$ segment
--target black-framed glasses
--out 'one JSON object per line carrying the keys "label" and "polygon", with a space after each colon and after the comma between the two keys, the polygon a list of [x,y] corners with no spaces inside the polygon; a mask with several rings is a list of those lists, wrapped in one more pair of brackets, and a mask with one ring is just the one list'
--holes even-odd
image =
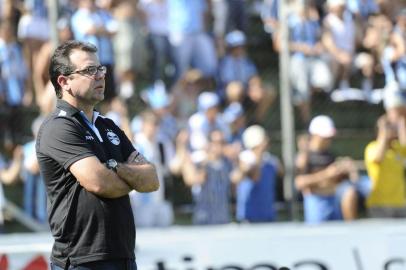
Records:
{"label": "black-framed glasses", "polygon": [[107,67],[105,66],[99,65],[101,66],[89,66],[83,69],[74,71],[67,75],[75,74],[75,73],[83,75],[94,76],[99,72],[104,75],[107,73]]}

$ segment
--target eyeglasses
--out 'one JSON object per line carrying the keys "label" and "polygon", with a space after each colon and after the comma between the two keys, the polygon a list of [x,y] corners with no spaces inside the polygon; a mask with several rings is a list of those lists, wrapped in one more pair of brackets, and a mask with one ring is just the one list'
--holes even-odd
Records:
{"label": "eyeglasses", "polygon": [[94,76],[99,72],[104,75],[106,74],[107,70],[106,66],[105,66],[99,65],[101,66],[89,66],[83,69],[74,71],[67,75],[75,74],[75,73],[83,75],[92,76]]}

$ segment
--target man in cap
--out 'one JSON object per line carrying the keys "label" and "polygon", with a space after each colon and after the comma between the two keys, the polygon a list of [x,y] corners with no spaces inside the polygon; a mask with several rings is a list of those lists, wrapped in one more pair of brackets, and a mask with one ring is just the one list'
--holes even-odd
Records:
{"label": "man in cap", "polygon": [[267,151],[269,144],[269,140],[264,128],[258,125],[252,125],[245,130],[242,135],[243,144],[246,149],[239,154],[239,162],[238,167],[232,172],[232,181],[237,185],[236,189],[237,197],[237,220],[241,221],[256,222],[267,222],[276,220],[276,212],[274,207],[276,195],[276,183],[278,176],[284,172],[278,159]]}
{"label": "man in cap", "polygon": [[296,188],[302,193],[303,197],[305,222],[314,224],[329,220],[354,219],[356,215],[356,210],[357,194],[354,188],[346,188],[350,185],[345,185],[345,189],[339,187],[342,181],[350,178],[354,180],[358,178],[357,171],[351,159],[345,158],[337,160],[335,155],[330,152],[330,147],[332,139],[336,133],[336,129],[333,121],[330,117],[323,115],[319,115],[312,119],[309,128],[310,137],[307,139],[300,139],[298,145],[299,151],[296,162],[298,173],[295,179]]}
{"label": "man in cap", "polygon": [[385,94],[384,103],[386,114],[380,117],[377,122],[377,138],[368,144],[365,150],[365,162],[368,175],[371,181],[371,189],[366,204],[370,216],[375,217],[406,217],[406,208],[405,179],[404,166],[406,155],[406,123],[405,119],[406,111],[406,101],[404,95],[401,91],[388,91]]}

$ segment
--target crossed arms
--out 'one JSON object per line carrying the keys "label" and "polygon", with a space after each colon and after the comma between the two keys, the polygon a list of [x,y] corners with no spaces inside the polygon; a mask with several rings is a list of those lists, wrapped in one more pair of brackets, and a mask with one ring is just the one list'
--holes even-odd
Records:
{"label": "crossed arms", "polygon": [[149,192],[156,191],[159,187],[159,183],[156,171],[155,166],[146,160],[138,151],[134,151],[124,163],[120,163],[117,169],[117,173],[109,169],[95,156],[86,157],[74,163],[70,167],[70,171],[84,188],[88,191],[104,198],[119,198],[129,193],[130,191],[135,190],[139,192]]}

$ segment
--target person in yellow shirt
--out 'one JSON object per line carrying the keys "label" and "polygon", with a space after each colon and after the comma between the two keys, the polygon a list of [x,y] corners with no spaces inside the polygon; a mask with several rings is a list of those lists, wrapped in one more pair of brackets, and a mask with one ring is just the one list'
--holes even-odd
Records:
{"label": "person in yellow shirt", "polygon": [[384,105],[386,110],[386,114],[380,117],[377,122],[377,138],[368,144],[365,150],[365,161],[367,172],[371,182],[371,189],[366,201],[366,206],[371,217],[406,217],[406,199],[404,166],[406,159],[406,100],[400,91],[394,91],[387,94],[384,101]]}

